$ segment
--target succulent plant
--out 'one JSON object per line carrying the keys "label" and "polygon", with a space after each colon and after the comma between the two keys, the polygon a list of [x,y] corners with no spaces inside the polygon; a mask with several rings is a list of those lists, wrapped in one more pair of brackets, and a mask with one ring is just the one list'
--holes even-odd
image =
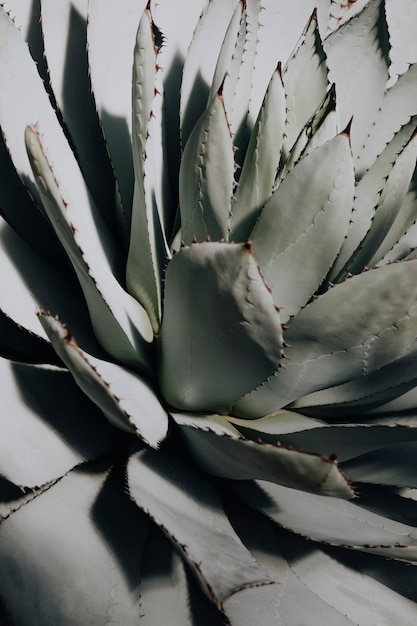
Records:
{"label": "succulent plant", "polygon": [[417,137],[417,53],[414,38],[417,17],[413,0],[292,0],[203,0],[113,3],[109,0],[6,1],[0,7],[0,193],[1,221],[0,346],[1,350],[0,527],[0,622],[7,624],[239,625],[414,624],[416,615],[417,279]]}

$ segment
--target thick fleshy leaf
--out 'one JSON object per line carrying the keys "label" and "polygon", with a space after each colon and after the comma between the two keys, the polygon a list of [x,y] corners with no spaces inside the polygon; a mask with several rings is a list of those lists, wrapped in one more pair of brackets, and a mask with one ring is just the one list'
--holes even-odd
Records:
{"label": "thick fleshy leaf", "polygon": [[317,14],[315,10],[285,67],[283,73],[283,79],[286,95],[287,117],[284,144],[284,154],[288,154],[299,134],[325,97],[328,87],[326,58],[322,45],[317,23]]}
{"label": "thick fleshy leaf", "polygon": [[399,0],[395,2],[391,0],[385,2],[385,8],[389,30],[390,44],[390,74],[391,80],[396,80],[397,76],[405,73],[411,63],[417,62],[417,43],[415,37],[415,27],[417,20],[416,6],[413,0]]}
{"label": "thick fleshy leaf", "polygon": [[349,618],[353,624],[366,624],[370,626],[389,626],[396,623],[411,626],[415,623],[415,603],[390,589],[371,577],[343,564],[336,559],[294,537],[289,536],[282,548],[285,556],[293,573],[311,592]]}
{"label": "thick fleshy leaf", "polygon": [[[117,9],[111,0],[90,0],[89,4],[87,37],[88,41],[88,61],[91,72],[92,87],[105,138],[108,145],[117,182],[120,204],[120,223],[125,235],[127,244],[129,236],[134,185],[134,176],[132,154],[132,127],[131,104],[132,76],[132,61],[137,27],[147,2],[146,0],[129,0],[124,2],[123,11]],[[118,41],[116,46],[110,43]]]}
{"label": "thick fleshy leaf", "polygon": [[212,604],[192,576],[178,553],[163,533],[157,527],[152,527],[146,542],[144,549],[141,567],[141,584],[140,588],[141,606],[140,623],[144,626],[152,626],[173,623],[183,626],[227,626],[224,615]]}
{"label": "thick fleshy leaf", "polygon": [[78,384],[84,392],[104,413],[111,423],[129,432],[134,432],[143,440],[150,445],[157,448],[166,435],[168,427],[168,416],[150,383],[133,372],[118,364],[100,359],[82,350],[66,328],[61,325],[59,321],[49,315],[41,314],[40,319],[57,353],[68,367]]}
{"label": "thick fleshy leaf", "polygon": [[282,331],[279,316],[261,276],[250,246],[245,244],[203,243],[183,248],[174,257],[167,269],[165,281],[165,306],[160,338],[160,362],[159,381],[164,398],[171,405],[182,410],[211,411],[224,412],[247,389],[253,388],[273,372],[282,355]]}
{"label": "thick fleshy leaf", "polygon": [[[275,304],[282,308],[281,317],[284,323],[302,308],[322,283],[344,240],[350,219],[354,192],[354,173],[348,135],[341,134],[304,158],[283,180],[264,208],[250,237],[254,247],[254,251],[267,283],[271,286]],[[316,254],[324,239],[327,243]]]}
{"label": "thick fleshy leaf", "polygon": [[215,95],[191,133],[186,145],[180,167],[179,194],[181,221],[181,234],[184,241],[189,245],[195,236],[200,242],[209,237],[214,240],[228,239],[232,195],[234,181],[233,177],[234,173],[233,143],[222,95],[220,93]]}
{"label": "thick fleshy leaf", "polygon": [[130,458],[127,469],[130,496],[165,532],[189,564],[206,593],[219,608],[226,598],[244,588],[269,583],[269,578],[239,540],[223,511],[220,499],[208,477],[195,467],[190,473],[190,465],[183,456],[171,451],[166,450],[155,453],[148,451],[143,451]]}
{"label": "thick fleshy leaf", "polygon": [[310,494],[264,481],[254,483],[234,481],[229,481],[229,485],[244,501],[265,514],[283,527],[298,535],[331,545],[344,547],[411,562],[417,562],[417,533],[415,527],[410,526],[371,512],[349,501]]}
{"label": "thick fleshy leaf", "polygon": [[383,99],[380,104],[379,110],[375,113],[372,126],[369,129],[369,133],[359,154],[355,164],[355,168],[358,176],[361,176],[372,164],[378,155],[381,153],[397,132],[409,122],[411,118],[417,114],[417,107],[415,103],[417,95],[416,79],[417,73],[417,64],[413,64],[406,73],[401,76],[398,80],[385,94]]}
{"label": "thick fleshy leaf", "polygon": [[[326,388],[299,398],[290,407],[312,415],[329,419],[335,418],[339,419],[360,414],[371,410],[384,404],[389,403],[416,387],[417,381],[414,366],[416,355],[412,349],[409,354],[396,358],[390,363],[359,378],[337,386]],[[393,347],[400,349],[401,341],[395,329],[392,330]],[[414,337],[417,331],[416,324],[410,320],[409,329]],[[406,330],[404,321],[400,326],[400,332]],[[381,358],[384,358],[385,352],[381,345]],[[387,344],[387,353],[389,353]]]}
{"label": "thick fleshy leaf", "polygon": [[54,368],[42,367],[13,363],[0,358],[2,409],[0,413],[0,428],[1,432],[0,449],[0,475],[16,485],[31,487],[39,486],[56,479],[70,470],[74,466],[110,451],[118,440],[119,434],[106,421],[100,412],[79,390],[68,372]]}
{"label": "thick fleshy leaf", "polygon": [[106,472],[79,470],[70,474],[5,520],[0,527],[0,595],[15,624],[53,624],[57,626],[86,623],[92,626],[101,626],[110,620],[128,626],[137,625],[140,613],[140,566],[142,549],[149,523],[122,493],[120,484],[105,483]]}
{"label": "thick fleshy leaf", "polygon": [[285,127],[285,95],[279,67],[274,73],[271,79],[249,143],[239,180],[239,185],[235,193],[236,198],[232,206],[231,226],[231,239],[236,242],[246,240],[249,236],[258,216],[260,211],[272,194],[279,163]]}
{"label": "thick fleshy leaf", "polygon": [[180,427],[191,452],[201,466],[213,475],[237,480],[258,479],[271,481],[289,487],[320,494],[344,498],[353,497],[353,492],[343,475],[339,472],[337,463],[329,458],[266,443],[246,439],[221,416],[194,417],[173,413],[173,418]]}
{"label": "thick fleshy leaf", "polygon": [[383,0],[371,0],[362,11],[345,23],[328,37],[324,42],[330,82],[336,83],[341,127],[345,127],[353,116],[352,131],[351,135],[353,154],[356,156],[362,147],[366,136],[374,120],[381,103],[388,78],[388,33],[385,18]]}
{"label": "thick fleshy leaf", "polygon": [[85,214],[71,206],[64,197],[47,159],[37,131],[34,127],[27,127],[25,137],[30,160],[44,206],[52,223],[74,266],[86,299],[95,333],[102,346],[113,356],[134,367],[146,367],[149,359],[150,345],[153,339],[153,335],[148,316],[139,303],[126,293],[111,272],[106,256],[107,252],[100,246],[96,232],[87,226],[84,219]]}
{"label": "thick fleshy leaf", "polygon": [[[415,134],[398,157],[393,165],[386,185],[382,191],[370,228],[360,245],[360,249],[354,256],[353,262],[349,266],[349,271],[355,274],[365,266],[375,266],[390,249],[393,236],[395,244],[395,233],[391,233],[391,227],[397,216],[404,200],[416,165],[417,147],[417,137]],[[388,241],[384,240],[388,234]]]}
{"label": "thick fleshy leaf", "polygon": [[133,118],[132,127],[133,155],[135,178],[129,253],[126,270],[126,279],[129,290],[142,304],[147,311],[155,333],[159,331],[161,315],[161,279],[169,257],[169,252],[162,227],[163,217],[158,210],[160,196],[158,186],[158,160],[155,154],[155,143],[157,139],[153,136],[155,124],[155,97],[157,68],[156,55],[162,43],[162,35],[154,23],[149,8],[144,13],[139,24],[134,53],[132,85]]}
{"label": "thick fleshy leaf", "polygon": [[261,10],[261,0],[247,0],[238,4],[226,34],[222,48],[220,52],[209,97],[210,101],[221,88],[227,117],[233,137],[234,146],[238,149],[235,156],[238,164],[241,165],[247,147],[250,123],[248,117],[252,92],[252,78],[256,57],[260,26],[259,21]]}
{"label": "thick fleshy leaf", "polygon": [[[382,153],[360,180],[355,189],[354,209],[344,242],[337,259],[328,277],[329,281],[338,281],[346,276],[346,272],[359,273],[353,271],[353,265],[357,257],[362,255],[366,257],[368,237],[378,210],[382,208],[384,213],[384,205],[391,206],[393,215],[388,215],[389,227],[395,219],[395,213],[399,211],[414,169],[413,160],[413,143],[412,139],[416,126],[415,118],[397,133]],[[372,258],[371,250],[359,270]],[[389,238],[391,229],[386,228]],[[411,166],[411,174],[406,170]]]}
{"label": "thick fleshy leaf", "polygon": [[[306,452],[316,452],[329,457],[336,457],[340,463],[369,452],[383,448],[392,444],[408,442],[417,440],[417,429],[411,426],[401,425],[387,425],[351,423],[336,424],[332,425],[323,423],[318,420],[304,417],[305,422],[311,421],[311,427],[292,432],[288,431],[278,435],[270,432],[262,432],[262,420],[268,419],[267,426],[268,430],[278,431],[279,427],[273,429],[273,417],[256,420],[239,420],[233,419],[232,423],[247,437],[254,439],[258,437],[267,443],[276,444],[277,439],[285,447],[291,447],[296,450],[302,450]],[[303,416],[294,415],[295,424]],[[386,465],[388,471],[390,466],[388,461]],[[288,419],[288,429],[291,423]]]}
{"label": "thick fleshy leaf", "polygon": [[[228,494],[227,513],[239,535],[258,561],[267,569],[276,584],[256,590],[250,589],[235,595],[225,603],[225,611],[232,623],[241,626],[251,626],[258,622],[261,615],[263,626],[299,626],[304,623],[310,626],[320,626],[327,624],[342,626],[358,625],[346,617],[346,611],[341,607],[320,597],[310,589],[306,582],[300,579],[291,567],[292,563],[287,561],[287,545],[294,541],[293,536],[279,528],[264,516],[258,514]],[[311,544],[303,541],[302,544],[306,551],[312,550]]]}
{"label": "thick fleshy leaf", "polygon": [[417,443],[414,441],[407,442],[389,446],[367,453],[343,464],[344,469],[352,479],[358,482],[415,488],[417,487],[416,469],[417,461]]}
{"label": "thick fleshy leaf", "polygon": [[399,264],[388,265],[354,277],[331,289],[310,304],[292,319],[292,326],[285,334],[285,339],[292,347],[288,351],[289,361],[260,387],[237,402],[233,409],[234,414],[244,417],[250,416],[257,417],[271,413],[308,393],[347,382],[373,372],[398,357],[405,355],[412,348],[415,338],[414,328],[416,323],[416,282],[417,262],[409,261]]}
{"label": "thick fleshy leaf", "polygon": [[181,89],[181,137],[184,147],[197,122],[207,107],[209,94],[218,57],[227,28],[227,26],[232,18],[238,0],[227,1],[221,0],[214,0],[205,3],[201,16],[196,28],[184,66],[183,77]]}
{"label": "thick fleshy leaf", "polygon": [[59,4],[52,0],[41,0],[41,20],[43,40],[47,62],[49,80],[58,106],[77,152],[77,158],[90,190],[101,213],[110,227],[116,228],[115,189],[114,177],[91,91],[86,45],[87,37],[87,14],[88,0],[65,0]]}
{"label": "thick fleshy leaf", "polygon": [[300,160],[328,141],[334,138],[338,133],[338,116],[336,108],[336,92],[334,83],[329,89],[326,97],[301,131],[279,173],[278,183],[291,171]]}

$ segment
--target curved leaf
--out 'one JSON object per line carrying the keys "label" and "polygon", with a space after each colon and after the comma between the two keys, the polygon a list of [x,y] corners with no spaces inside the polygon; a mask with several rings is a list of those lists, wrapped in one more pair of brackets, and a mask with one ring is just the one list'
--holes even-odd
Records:
{"label": "curved leaf", "polygon": [[321,496],[286,488],[269,482],[259,481],[255,484],[247,482],[229,481],[229,485],[238,493],[243,500],[269,517],[281,526],[296,534],[325,544],[353,549],[413,563],[417,561],[417,535],[415,527],[405,524],[371,512],[350,501]]}
{"label": "curved leaf", "polygon": [[236,480],[261,479],[304,491],[343,498],[349,498],[354,495],[348,483],[338,469],[337,463],[329,458],[283,447],[262,442],[246,439],[223,419],[219,416],[194,417],[173,413],[173,418],[179,426],[193,455],[201,466],[213,475]]}
{"label": "curved leaf", "polygon": [[260,382],[274,370],[282,355],[282,331],[279,317],[248,244],[203,243],[180,249],[167,268],[165,283],[165,305],[160,337],[160,363],[159,380],[163,396],[170,405],[183,410],[205,411],[210,410],[224,412],[237,397]]}
{"label": "curved leaf", "polygon": [[347,566],[321,551],[312,547],[306,547],[304,542],[300,542],[297,538],[289,536],[283,547],[283,551],[293,573],[311,592],[349,618],[353,624],[366,624],[370,626],[377,626],[399,623],[409,626],[413,626],[415,619],[415,603],[399,594],[389,589],[388,585],[382,584],[368,575]]}
{"label": "curved leaf", "polygon": [[168,416],[150,383],[133,372],[118,364],[100,359],[86,352],[79,347],[69,331],[54,318],[45,314],[41,314],[40,319],[57,353],[69,369],[80,387],[93,402],[99,406],[111,423],[129,432],[135,432],[144,441],[153,447],[157,448],[166,435],[168,428]]}
{"label": "curved leaf", "polygon": [[416,454],[417,450],[417,443],[414,441],[407,441],[402,443],[390,445],[384,448],[369,452],[343,464],[343,468],[354,481],[366,483],[415,488],[417,487],[416,470],[417,458]]}
{"label": "curved leaf", "polygon": [[191,133],[197,122],[207,107],[210,88],[212,82],[218,56],[227,27],[234,13],[238,0],[225,1],[221,0],[214,0],[204,3],[203,10],[195,31],[185,62],[181,90],[181,105],[180,109],[181,121],[181,138],[184,147]]}
{"label": "curved leaf", "polygon": [[[126,0],[122,11],[117,8],[111,0],[90,0],[88,11],[88,28],[87,32],[88,50],[88,61],[91,72],[92,87],[105,138],[108,145],[117,182],[120,204],[120,214],[119,219],[127,244],[129,236],[134,184],[134,176],[132,154],[132,122],[131,111],[132,63],[137,27],[148,0]],[[117,41],[117,45],[110,44]]]}
{"label": "curved leaf", "polygon": [[404,263],[388,265],[354,277],[334,287],[311,303],[293,318],[291,328],[285,333],[285,340],[293,346],[288,351],[289,361],[262,385],[239,400],[232,409],[234,413],[242,417],[267,415],[309,393],[347,382],[378,370],[381,366],[411,349],[414,342],[413,335],[417,310],[416,303],[416,281],[417,263],[409,261]]}
{"label": "curved leaf", "polygon": [[328,87],[326,57],[322,45],[317,23],[317,14],[315,10],[303,33],[283,70],[283,80],[286,96],[287,117],[284,144],[284,155],[288,154],[299,134],[325,97]]}
{"label": "curved leaf", "polygon": [[85,296],[96,336],[105,349],[116,358],[134,367],[147,367],[149,359],[150,344],[153,339],[153,333],[145,310],[128,294],[123,289],[111,272],[106,257],[106,253],[94,236],[94,232],[85,225],[82,213],[73,210],[64,198],[50,165],[46,158],[38,133],[33,127],[27,127],[25,136],[28,153],[45,209],[75,269]]}
{"label": "curved leaf", "polygon": [[195,467],[191,473],[189,463],[181,456],[166,450],[155,454],[150,451],[143,451],[130,458],[128,465],[128,473],[129,493],[136,503],[161,527],[181,553],[190,566],[209,598],[220,608],[226,598],[243,588],[270,583],[269,578],[239,540],[223,511],[220,500],[208,478]]}
{"label": "curved leaf", "polygon": [[246,153],[235,198],[232,206],[231,225],[231,240],[240,241],[247,239],[263,206],[271,196],[279,164],[285,126],[285,95],[279,67],[272,76],[259,113]]}
{"label": "curved leaf", "polygon": [[101,214],[112,229],[116,229],[115,186],[114,177],[92,94],[87,55],[87,14],[88,0],[65,0],[59,4],[51,0],[41,0],[41,25],[48,70],[49,83],[70,136],[77,151],[77,158],[90,191]]}
{"label": "curved leaf", "polygon": [[[348,136],[341,134],[307,156],[286,176],[265,206],[250,236],[254,247],[254,251],[267,282],[271,287],[275,304],[283,308],[281,318],[284,323],[302,308],[320,286],[340,249],[347,231],[353,202],[354,188],[353,164]],[[316,253],[324,238],[326,243],[319,254]]]}
{"label": "curved leaf", "polygon": [[328,36],[323,43],[329,69],[329,81],[336,84],[341,127],[345,128],[353,115],[351,138],[354,157],[360,152],[380,106],[388,78],[388,34],[384,11],[384,0],[370,0],[364,9]]}
{"label": "curved leaf", "polygon": [[159,331],[161,316],[161,279],[170,255],[163,230],[163,216],[158,212],[162,209],[158,206],[158,159],[156,158],[154,145],[157,138],[153,136],[155,109],[156,76],[158,67],[156,61],[158,48],[162,45],[162,35],[154,23],[149,10],[145,10],[138,27],[134,56],[132,85],[133,117],[133,154],[135,181],[129,252],[126,270],[126,279],[129,290],[146,309],[156,335]]}
{"label": "curved leaf", "polygon": [[209,237],[214,240],[228,239],[231,204],[234,180],[234,153],[231,133],[221,93],[215,95],[188,138],[180,166],[179,193],[181,220],[181,233],[185,243],[190,244],[195,236],[199,242]]}

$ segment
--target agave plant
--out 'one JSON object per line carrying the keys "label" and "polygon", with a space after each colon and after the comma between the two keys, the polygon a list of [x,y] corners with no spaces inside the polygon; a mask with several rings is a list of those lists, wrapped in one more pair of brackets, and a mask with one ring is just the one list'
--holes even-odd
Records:
{"label": "agave plant", "polygon": [[111,0],[7,1],[0,8],[1,241],[0,336],[1,356],[0,523],[0,618],[4,624],[283,625],[415,624],[416,610],[417,283],[416,230],[417,83],[416,14],[413,0],[311,0],[124,1],[117,8]]}

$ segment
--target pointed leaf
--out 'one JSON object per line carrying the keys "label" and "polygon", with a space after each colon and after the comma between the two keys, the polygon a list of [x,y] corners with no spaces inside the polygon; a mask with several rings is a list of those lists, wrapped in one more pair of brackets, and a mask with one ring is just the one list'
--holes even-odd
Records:
{"label": "pointed leaf", "polygon": [[41,0],[41,26],[49,79],[56,101],[72,140],[76,148],[78,161],[97,206],[110,228],[116,228],[115,188],[114,177],[92,94],[87,55],[87,16],[88,0],[78,0],[75,7],[73,0],[65,0],[59,4],[51,0]]}
{"label": "pointed leaf", "polygon": [[[143,308],[128,294],[123,289],[111,272],[106,257],[106,251],[99,244],[92,230],[84,227],[83,217],[79,212],[71,211],[71,207],[64,198],[50,165],[47,160],[37,132],[33,127],[27,127],[25,137],[29,156],[45,209],[55,229],[71,260],[76,271],[88,305],[93,326],[98,339],[105,349],[113,356],[135,367],[145,367],[149,357],[149,345],[153,338],[149,320]],[[99,277],[96,282],[95,275]]]}
{"label": "pointed leaf", "polygon": [[60,322],[48,315],[42,314],[40,319],[56,351],[70,370],[79,386],[94,403],[100,407],[111,423],[129,432],[135,432],[140,438],[153,447],[157,448],[166,435],[168,427],[168,417],[151,385],[144,379],[120,365],[97,358],[81,349],[67,329],[62,326]]}
{"label": "pointed leaf", "polygon": [[181,91],[181,137],[184,147],[191,133],[197,122],[207,107],[209,93],[218,57],[227,27],[233,15],[238,0],[227,2],[223,0],[214,0],[206,2],[192,39],[184,67]]}
{"label": "pointed leaf", "polygon": [[385,3],[385,9],[387,18],[391,48],[390,49],[390,74],[391,80],[396,80],[397,76],[405,73],[411,63],[417,62],[417,45],[414,34],[414,30],[417,18],[415,3],[411,0],[400,0],[396,2],[389,1]]}
{"label": "pointed leaf", "polygon": [[238,538],[223,511],[219,497],[208,478],[195,467],[191,473],[189,463],[181,456],[165,450],[156,454],[149,451],[142,451],[129,459],[128,470],[129,492],[134,501],[163,529],[191,567],[206,593],[219,608],[226,598],[243,588],[270,582],[269,578],[254,560]]}
{"label": "pointed leaf", "polygon": [[231,238],[235,241],[242,241],[248,238],[261,209],[271,196],[278,168],[284,134],[285,120],[285,96],[279,67],[274,73],[271,79],[249,143],[239,180],[239,185],[236,192],[236,199],[232,205],[231,228]]}
{"label": "pointed leaf", "polygon": [[300,160],[328,141],[334,138],[338,132],[338,116],[336,110],[336,98],[335,85],[332,85],[323,101],[303,128],[290,151],[281,171],[280,170],[279,179],[283,179],[295,166]]}
{"label": "pointed leaf", "polygon": [[[303,159],[282,182],[266,205],[250,237],[253,243],[255,253],[267,283],[271,285],[274,302],[284,309],[281,314],[282,322],[286,321],[304,306],[321,284],[341,247],[348,227],[353,202],[354,186],[353,165],[348,136],[341,134]],[[317,255],[317,249],[325,237],[326,245]]]}
{"label": "pointed leaf", "polygon": [[[147,3],[147,0],[129,0],[124,3],[123,11],[118,10],[111,0],[90,0],[89,4],[87,37],[88,41],[88,60],[91,71],[92,87],[105,138],[108,145],[120,195],[120,223],[125,233],[127,243],[129,235],[134,184],[134,177],[132,156],[131,127],[132,120],[131,115],[132,63],[137,26]],[[117,45],[110,44],[117,41]]]}
{"label": "pointed leaf", "polygon": [[417,114],[417,106],[415,105],[417,94],[416,80],[417,74],[417,62],[404,74],[397,81],[391,88],[387,90],[380,104],[379,109],[375,114],[363,147],[359,152],[355,167],[358,176],[362,175],[372,164],[376,158],[399,130],[409,123],[411,118]]}
{"label": "pointed leaf", "polygon": [[284,143],[284,153],[288,154],[299,134],[325,97],[328,87],[326,58],[318,29],[316,12],[314,12],[287,63],[283,72],[283,80],[286,94],[287,120]]}
{"label": "pointed leaf", "polygon": [[135,46],[132,83],[133,119],[133,156],[135,175],[135,185],[132,215],[130,244],[126,270],[126,279],[129,290],[142,304],[147,311],[155,333],[159,331],[161,315],[161,279],[169,257],[169,252],[162,226],[162,216],[158,213],[157,200],[157,169],[155,161],[153,127],[157,67],[156,54],[162,40],[162,35],[153,22],[150,10],[146,9],[139,24]]}
{"label": "pointed leaf", "polygon": [[409,626],[414,625],[416,606],[414,602],[389,589],[388,585],[382,584],[371,577],[343,564],[322,551],[307,546],[296,538],[289,537],[283,546],[283,551],[295,576],[313,593],[346,616],[355,624],[366,624],[370,626],[378,626],[399,623]]}
{"label": "pointed leaf", "polygon": [[323,45],[327,56],[330,82],[336,84],[341,127],[345,127],[353,116],[352,132],[351,136],[353,153],[355,157],[359,153],[380,106],[388,77],[388,33],[385,18],[383,0],[371,0],[364,9],[328,36]]}
{"label": "pointed leaf", "polygon": [[358,482],[386,485],[391,485],[397,487],[409,487],[413,488],[417,487],[416,470],[417,452],[417,444],[414,440],[403,443],[391,445],[384,448],[369,452],[343,464],[343,468],[352,479]]}
{"label": "pointed leaf", "polygon": [[174,257],[167,269],[165,284],[165,306],[160,338],[161,359],[159,376],[161,390],[166,401],[175,407],[183,410],[224,411],[241,394],[241,390],[253,388],[274,370],[282,354],[282,332],[279,316],[273,304],[271,296],[263,281],[249,244],[202,243],[183,248]]}
{"label": "pointed leaf", "polygon": [[[404,168],[403,160],[407,169],[407,163],[413,156],[407,146],[414,143],[412,139],[416,126],[415,118],[395,135],[382,153],[360,180],[355,189],[354,209],[344,242],[339,255],[328,277],[332,281],[340,281],[351,268],[356,257],[361,254],[361,248],[365,247],[366,253],[366,238],[373,225],[373,220],[379,207],[392,195],[396,197],[399,193],[400,197],[398,203],[401,207],[401,196],[405,195],[408,185],[407,180],[408,172],[405,173],[404,185],[398,184],[399,172],[401,181]],[[363,270],[363,265],[356,273]],[[388,223],[392,223],[392,217]],[[411,165],[413,171],[415,166]],[[400,207],[395,207],[398,211]],[[364,265],[368,265],[365,260]]]}
{"label": "pointed leaf", "polygon": [[219,416],[193,417],[174,413],[173,418],[181,428],[191,452],[201,466],[213,475],[237,480],[260,479],[309,492],[345,498],[353,497],[353,492],[343,476],[339,471],[336,463],[328,458],[282,447],[278,447],[261,441],[257,442],[246,439]]}
{"label": "pointed leaf", "polygon": [[194,236],[200,241],[204,241],[208,235],[212,240],[228,239],[234,169],[232,138],[221,92],[212,99],[212,100],[191,133],[185,148],[180,168],[179,195],[181,217],[182,237],[187,244],[191,243]]}
{"label": "pointed leaf", "polygon": [[370,512],[350,501],[326,497],[290,489],[260,480],[253,484],[248,482],[229,481],[230,486],[249,504],[265,514],[283,527],[298,535],[329,545],[339,546],[411,562],[417,562],[417,535],[416,528]]}
{"label": "pointed leaf", "polygon": [[[288,363],[256,390],[242,399],[234,406],[233,411],[235,415],[259,417],[271,413],[308,393],[360,378],[364,374],[371,373],[409,348],[410,329],[415,323],[417,293],[415,280],[417,265],[413,260],[399,264],[388,265],[354,277],[333,288],[311,303],[292,320],[292,327],[284,336],[291,345]],[[402,335],[401,323],[404,322],[404,342],[396,346],[394,338]]]}
{"label": "pointed leaf", "polygon": [[248,117],[252,92],[252,77],[254,69],[260,27],[259,22],[261,7],[259,0],[247,0],[238,4],[228,29],[219,57],[209,97],[211,101],[221,87],[227,117],[233,137],[234,144],[237,149],[236,160],[241,165],[247,146],[250,123]]}

